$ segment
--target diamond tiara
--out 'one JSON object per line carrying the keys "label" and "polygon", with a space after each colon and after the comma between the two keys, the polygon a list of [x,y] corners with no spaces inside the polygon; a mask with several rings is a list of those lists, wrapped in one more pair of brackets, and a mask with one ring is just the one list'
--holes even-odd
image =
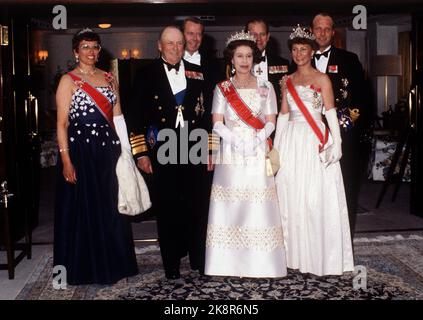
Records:
{"label": "diamond tiara", "polygon": [[89,32],[93,33],[94,31],[92,29],[88,28],[85,28],[83,29],[77,33],[77,35],[81,35],[81,34]]}
{"label": "diamond tiara", "polygon": [[226,46],[230,44],[232,42],[238,40],[244,40],[256,42],[256,41],[255,37],[248,32],[240,31],[242,32],[238,32],[232,35],[227,39]]}
{"label": "diamond tiara", "polygon": [[290,39],[291,40],[295,38],[303,38],[311,40],[315,41],[314,40],[316,39],[314,35],[308,30],[306,28],[302,27],[298,24],[297,27],[293,28],[293,32],[291,33],[289,37]]}

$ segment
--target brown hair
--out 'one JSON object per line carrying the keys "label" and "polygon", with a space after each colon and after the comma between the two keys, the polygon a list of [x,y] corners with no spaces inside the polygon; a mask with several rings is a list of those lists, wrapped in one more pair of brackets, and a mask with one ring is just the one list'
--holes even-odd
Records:
{"label": "brown hair", "polygon": [[315,40],[313,40],[305,38],[295,37],[297,38],[289,39],[287,42],[289,50],[292,51],[292,48],[294,44],[304,44],[308,45],[315,51],[319,50],[319,46]]}
{"label": "brown hair", "polygon": [[202,21],[196,17],[188,17],[183,21],[182,30],[184,33],[187,22],[191,22],[192,23],[201,25],[202,29],[202,31],[200,32],[204,33],[204,29],[205,29],[204,25]]}
{"label": "brown hair", "polygon": [[99,35],[93,31],[89,29],[90,30],[85,31],[85,29],[81,29],[73,36],[72,43],[72,48],[77,52],[78,52],[79,46],[82,41],[96,41],[101,47],[101,41]]}
{"label": "brown hair", "polygon": [[224,55],[225,60],[228,65],[231,65],[231,61],[233,57],[235,51],[238,47],[243,46],[247,46],[251,48],[253,53],[253,63],[259,63],[262,55],[255,42],[254,41],[246,40],[235,40],[231,42],[227,45],[227,46],[223,53]]}

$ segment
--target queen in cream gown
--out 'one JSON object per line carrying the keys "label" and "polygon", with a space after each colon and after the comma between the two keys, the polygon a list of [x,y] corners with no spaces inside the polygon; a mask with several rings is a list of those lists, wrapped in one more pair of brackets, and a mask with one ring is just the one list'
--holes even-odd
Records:
{"label": "queen in cream gown", "polygon": [[[280,168],[276,177],[277,191],[281,213],[287,264],[288,268],[297,269],[301,272],[319,275],[340,275],[345,271],[354,271],[353,256],[344,186],[339,161],[326,167],[319,159],[318,147],[320,143],[287,89],[287,101],[289,112],[289,122],[281,134],[280,144],[276,147],[280,154]],[[323,107],[322,93],[310,86],[295,85],[295,89],[306,107],[322,131],[325,127],[322,121],[322,113]]]}
{"label": "queen in cream gown", "polygon": [[[266,175],[265,162],[265,148],[257,148],[256,153],[247,155],[234,152],[231,144],[222,139],[220,151],[215,168],[211,194],[207,232],[206,249],[205,274],[210,275],[246,277],[282,277],[286,275],[285,251],[283,241],[283,232],[276,191],[274,177]],[[277,113],[276,98],[272,84],[267,81],[257,80],[257,89],[237,89],[237,93],[249,108],[264,122],[265,116]],[[212,113],[223,115],[225,124],[230,130],[245,141],[253,141],[256,131],[240,119],[227,101],[220,88],[216,87],[214,94]]]}

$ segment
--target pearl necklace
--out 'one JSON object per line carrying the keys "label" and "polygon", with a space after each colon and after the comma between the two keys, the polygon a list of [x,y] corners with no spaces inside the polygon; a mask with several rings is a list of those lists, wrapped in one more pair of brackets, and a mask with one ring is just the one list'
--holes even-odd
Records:
{"label": "pearl necklace", "polygon": [[233,79],[235,83],[237,88],[239,89],[243,89],[248,88],[249,84],[251,84],[255,79],[254,77],[250,77],[247,81],[243,81],[243,82],[240,81],[235,78],[233,78]]}
{"label": "pearl necklace", "polygon": [[82,68],[78,67],[78,69],[82,74],[86,75],[90,75],[92,76],[96,73],[97,69],[95,67],[93,71],[84,71]]}

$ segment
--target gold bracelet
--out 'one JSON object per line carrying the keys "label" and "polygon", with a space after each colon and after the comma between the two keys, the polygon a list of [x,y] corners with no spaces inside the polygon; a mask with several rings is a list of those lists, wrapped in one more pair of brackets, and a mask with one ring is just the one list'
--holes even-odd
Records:
{"label": "gold bracelet", "polygon": [[61,149],[60,147],[59,152],[60,153],[69,151],[69,148],[67,148]]}

